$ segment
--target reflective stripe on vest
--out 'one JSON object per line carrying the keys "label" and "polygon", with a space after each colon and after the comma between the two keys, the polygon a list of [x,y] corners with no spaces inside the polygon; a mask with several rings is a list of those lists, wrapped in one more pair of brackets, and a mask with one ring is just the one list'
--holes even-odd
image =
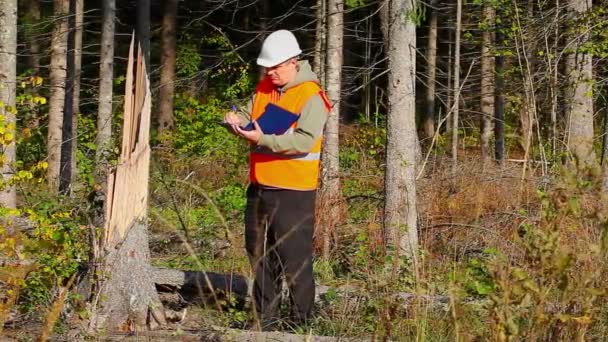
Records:
{"label": "reflective stripe on vest", "polygon": [[[318,137],[309,153],[290,154],[275,153],[265,148],[253,148],[250,154],[250,182],[277,188],[299,190],[314,190],[318,187],[319,164],[322,141],[322,137]],[[283,94],[279,93],[269,79],[265,79],[257,86],[251,116],[253,120],[259,118],[268,104],[272,103],[299,116],[303,107],[314,95],[320,95],[326,105],[327,113],[330,109],[329,104],[325,95],[317,83],[313,82],[305,82],[286,90]],[[298,125],[296,121],[285,134],[293,134]]]}

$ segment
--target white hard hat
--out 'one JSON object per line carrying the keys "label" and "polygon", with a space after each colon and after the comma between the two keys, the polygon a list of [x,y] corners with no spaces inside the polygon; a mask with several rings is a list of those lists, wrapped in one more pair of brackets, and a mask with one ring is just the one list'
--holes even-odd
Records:
{"label": "white hard hat", "polygon": [[289,30],[279,30],[272,33],[264,40],[261,51],[257,59],[257,64],[264,67],[273,67],[291,58],[299,55],[302,51],[300,48],[296,38]]}

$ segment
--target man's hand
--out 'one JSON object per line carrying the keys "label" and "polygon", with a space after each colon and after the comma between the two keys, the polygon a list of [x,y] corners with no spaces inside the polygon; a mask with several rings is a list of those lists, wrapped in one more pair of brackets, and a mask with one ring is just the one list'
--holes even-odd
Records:
{"label": "man's hand", "polygon": [[240,125],[240,121],[238,116],[237,116],[235,112],[231,111],[229,112],[227,112],[224,117],[224,122],[225,122],[231,125]]}
{"label": "man's hand", "polygon": [[243,130],[239,125],[234,125],[231,127],[235,130],[236,134],[247,140],[252,143],[257,144],[264,133],[262,131],[260,127],[256,121],[253,121],[254,129],[255,130],[247,131]]}

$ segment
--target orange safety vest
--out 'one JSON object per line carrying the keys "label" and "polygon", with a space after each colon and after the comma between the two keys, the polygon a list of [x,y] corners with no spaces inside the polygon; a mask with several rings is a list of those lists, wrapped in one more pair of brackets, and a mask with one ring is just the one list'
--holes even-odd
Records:
{"label": "orange safety vest", "polygon": [[[250,155],[250,181],[255,184],[284,189],[301,190],[316,190],[318,183],[319,167],[322,142],[322,137],[318,137],[310,151],[299,154],[289,154],[275,153],[263,147],[253,146]],[[264,79],[257,86],[251,114],[252,120],[258,119],[264,112],[267,105],[271,103],[299,116],[303,107],[312,96],[319,94],[324,101],[329,114],[331,107],[325,94],[316,82],[305,82],[288,89],[282,95],[276,88],[269,79]],[[293,132],[298,126],[296,121],[285,134]]]}

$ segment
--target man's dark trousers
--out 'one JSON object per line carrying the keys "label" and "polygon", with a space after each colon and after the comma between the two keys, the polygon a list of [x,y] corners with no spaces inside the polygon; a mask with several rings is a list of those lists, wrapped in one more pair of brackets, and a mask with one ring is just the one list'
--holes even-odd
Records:
{"label": "man's dark trousers", "polygon": [[314,302],[315,292],[312,265],[312,240],[314,228],[315,191],[302,191],[278,189],[268,189],[252,184],[247,190],[247,205],[245,215],[246,229],[245,233],[246,247],[255,276],[253,293],[256,309],[262,322],[270,322],[279,319],[278,308],[281,297],[282,273],[284,274],[289,288],[291,303],[292,319],[302,322],[309,318]]}

